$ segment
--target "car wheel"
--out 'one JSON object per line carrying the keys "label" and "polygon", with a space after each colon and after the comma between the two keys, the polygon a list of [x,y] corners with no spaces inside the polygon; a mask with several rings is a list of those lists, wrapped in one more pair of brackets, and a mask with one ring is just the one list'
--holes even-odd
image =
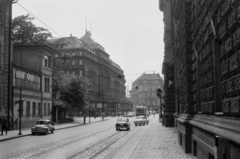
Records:
{"label": "car wheel", "polygon": [[48,128],[45,133],[46,136],[48,133]]}
{"label": "car wheel", "polygon": [[119,130],[116,126],[116,131],[120,131]]}
{"label": "car wheel", "polygon": [[53,134],[54,133],[54,129],[52,127],[51,133]]}
{"label": "car wheel", "polygon": [[34,131],[33,133],[32,131],[32,135],[35,135]]}

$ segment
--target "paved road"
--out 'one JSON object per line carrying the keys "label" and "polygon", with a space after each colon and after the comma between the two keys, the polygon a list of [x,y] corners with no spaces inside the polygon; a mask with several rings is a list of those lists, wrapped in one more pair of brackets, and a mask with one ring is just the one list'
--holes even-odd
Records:
{"label": "paved road", "polygon": [[0,147],[0,158],[26,158],[65,159],[76,158],[87,159],[91,158],[108,159],[134,159],[141,158],[176,159],[180,158],[183,159],[194,158],[190,155],[186,155],[179,146],[177,142],[177,132],[175,128],[164,128],[158,121],[157,115],[155,118],[151,117],[149,119],[151,124],[143,126],[135,126],[133,123],[133,118],[130,119],[132,126],[130,131],[116,131],[114,125],[116,121],[116,118],[109,118],[109,120],[103,121],[81,126],[58,130],[53,134],[45,135],[29,136],[1,142]]}

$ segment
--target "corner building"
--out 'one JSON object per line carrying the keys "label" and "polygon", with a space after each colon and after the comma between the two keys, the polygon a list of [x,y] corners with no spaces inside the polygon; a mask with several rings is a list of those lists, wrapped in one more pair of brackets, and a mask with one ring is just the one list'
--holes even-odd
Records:
{"label": "corner building", "polygon": [[[164,20],[165,28],[164,33],[165,51],[163,73],[165,76],[165,100],[166,108],[174,114],[170,117],[175,119],[167,121],[172,125],[175,125],[178,130],[178,136],[180,145],[186,153],[191,153],[199,159],[237,159],[240,155],[240,140],[239,136],[240,132],[240,94],[239,96],[240,88],[240,22],[240,1],[236,0],[159,0],[159,9],[164,12]],[[168,89],[169,81],[173,81],[173,86]],[[174,99],[172,104],[167,99]]]}
{"label": "corner building", "polygon": [[162,106],[163,102],[164,104],[163,98],[161,101],[157,96],[156,90],[159,88],[162,90],[163,90],[163,80],[160,76],[159,74],[148,74],[144,73],[139,77],[132,83],[132,89],[130,92],[130,98],[133,104],[133,110],[136,111],[136,106],[138,106],[142,105],[147,106],[147,111],[153,112],[154,111],[158,113],[160,112],[160,101]]}
{"label": "corner building", "polygon": [[65,65],[64,71],[68,74],[78,75],[87,77],[91,82],[92,84],[89,92],[91,96],[90,105],[90,116],[101,116],[102,109],[106,115],[112,115],[118,113],[124,107],[128,107],[128,102],[126,99],[125,85],[126,81],[125,79],[124,72],[119,65],[110,59],[110,55],[105,51],[104,47],[92,39],[90,31],[89,33],[87,30],[85,35],[79,39],[77,37],[73,36],[56,39],[51,39],[48,41],[51,46],[56,49],[60,52],[60,56],[55,57],[62,60]]}

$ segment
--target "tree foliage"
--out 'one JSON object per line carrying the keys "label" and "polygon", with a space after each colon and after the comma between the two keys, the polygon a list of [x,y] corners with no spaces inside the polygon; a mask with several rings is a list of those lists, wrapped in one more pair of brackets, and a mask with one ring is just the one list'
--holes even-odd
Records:
{"label": "tree foliage", "polygon": [[12,39],[14,44],[19,44],[23,45],[30,44],[38,44],[45,43],[46,39],[53,36],[52,35],[47,29],[46,29],[42,27],[38,27],[34,24],[32,22],[34,19],[34,17],[32,17],[28,14],[26,15],[22,15],[14,18],[12,22],[12,33],[13,39]]}
{"label": "tree foliage", "polygon": [[83,111],[85,110],[86,100],[88,97],[88,89],[91,84],[89,80],[85,77],[81,76],[68,75],[64,75],[64,76],[61,81],[60,88],[59,86],[60,94],[60,100],[61,100],[66,104],[68,108],[72,108],[68,110],[76,110]]}
{"label": "tree foliage", "polygon": [[64,66],[61,60],[56,58],[53,58],[53,65],[52,80],[52,90],[55,95],[60,89],[60,86],[64,77],[65,77],[65,74],[63,70]]}

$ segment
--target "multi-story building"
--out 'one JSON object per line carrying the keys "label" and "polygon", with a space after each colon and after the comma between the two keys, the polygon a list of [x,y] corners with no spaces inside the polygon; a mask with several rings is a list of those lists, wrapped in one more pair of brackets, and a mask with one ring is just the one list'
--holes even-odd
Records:
{"label": "multi-story building", "polygon": [[[18,45],[14,46],[13,59],[13,100],[14,106],[13,117],[14,121],[19,120],[20,115],[19,111],[21,110],[21,115],[22,127],[29,127],[35,124],[39,118],[47,118],[51,119],[52,109],[52,72],[53,64],[52,66],[53,55],[58,53],[57,51],[46,45]],[[20,108],[20,100],[22,103],[22,108]]]}
{"label": "multi-story building", "polygon": [[10,0],[0,0],[0,117],[4,115],[7,115],[9,127],[7,128],[10,128],[11,118],[12,111],[11,102],[11,79],[10,71],[11,67],[11,57],[10,59],[11,53],[11,9],[12,1]]}
{"label": "multi-story building", "polygon": [[158,98],[157,94],[157,90],[159,87],[162,91],[163,89],[163,80],[160,76],[159,74],[154,74],[156,73],[150,74],[143,73],[140,77],[138,77],[132,84],[132,89],[130,92],[130,98],[133,103],[133,110],[136,111],[136,106],[142,105],[147,106],[147,110],[152,112],[155,111],[159,113],[160,107],[160,101],[162,105],[165,102],[159,98]]}
{"label": "multi-story building", "polygon": [[[92,85],[89,91],[91,95],[90,108],[91,115],[100,115],[102,110],[107,114],[116,113],[120,107],[127,104],[126,98],[125,87],[125,81],[124,72],[119,65],[110,59],[110,56],[101,45],[93,40],[90,32],[86,31],[85,35],[79,39],[73,36],[62,38],[49,40],[49,45],[58,50],[61,54],[56,57],[62,60],[66,64],[64,70],[68,74],[78,75],[87,77],[91,81]],[[102,109],[102,105],[105,107]]]}
{"label": "multi-story building", "polygon": [[[171,112],[174,104],[174,110],[175,124],[178,130],[179,143],[186,153],[191,153],[199,159],[215,158],[220,159],[228,159],[239,158],[240,154],[240,140],[239,136],[240,130],[240,106],[239,101],[240,97],[239,93],[240,89],[239,85],[240,81],[239,45],[240,27],[239,23],[240,15],[240,2],[236,0],[160,0],[160,10],[164,12],[165,36],[165,51],[163,72],[165,76],[166,84],[171,84],[170,90],[164,86],[166,106]],[[169,121],[174,126],[174,120]],[[168,102],[171,99],[174,103]]]}

